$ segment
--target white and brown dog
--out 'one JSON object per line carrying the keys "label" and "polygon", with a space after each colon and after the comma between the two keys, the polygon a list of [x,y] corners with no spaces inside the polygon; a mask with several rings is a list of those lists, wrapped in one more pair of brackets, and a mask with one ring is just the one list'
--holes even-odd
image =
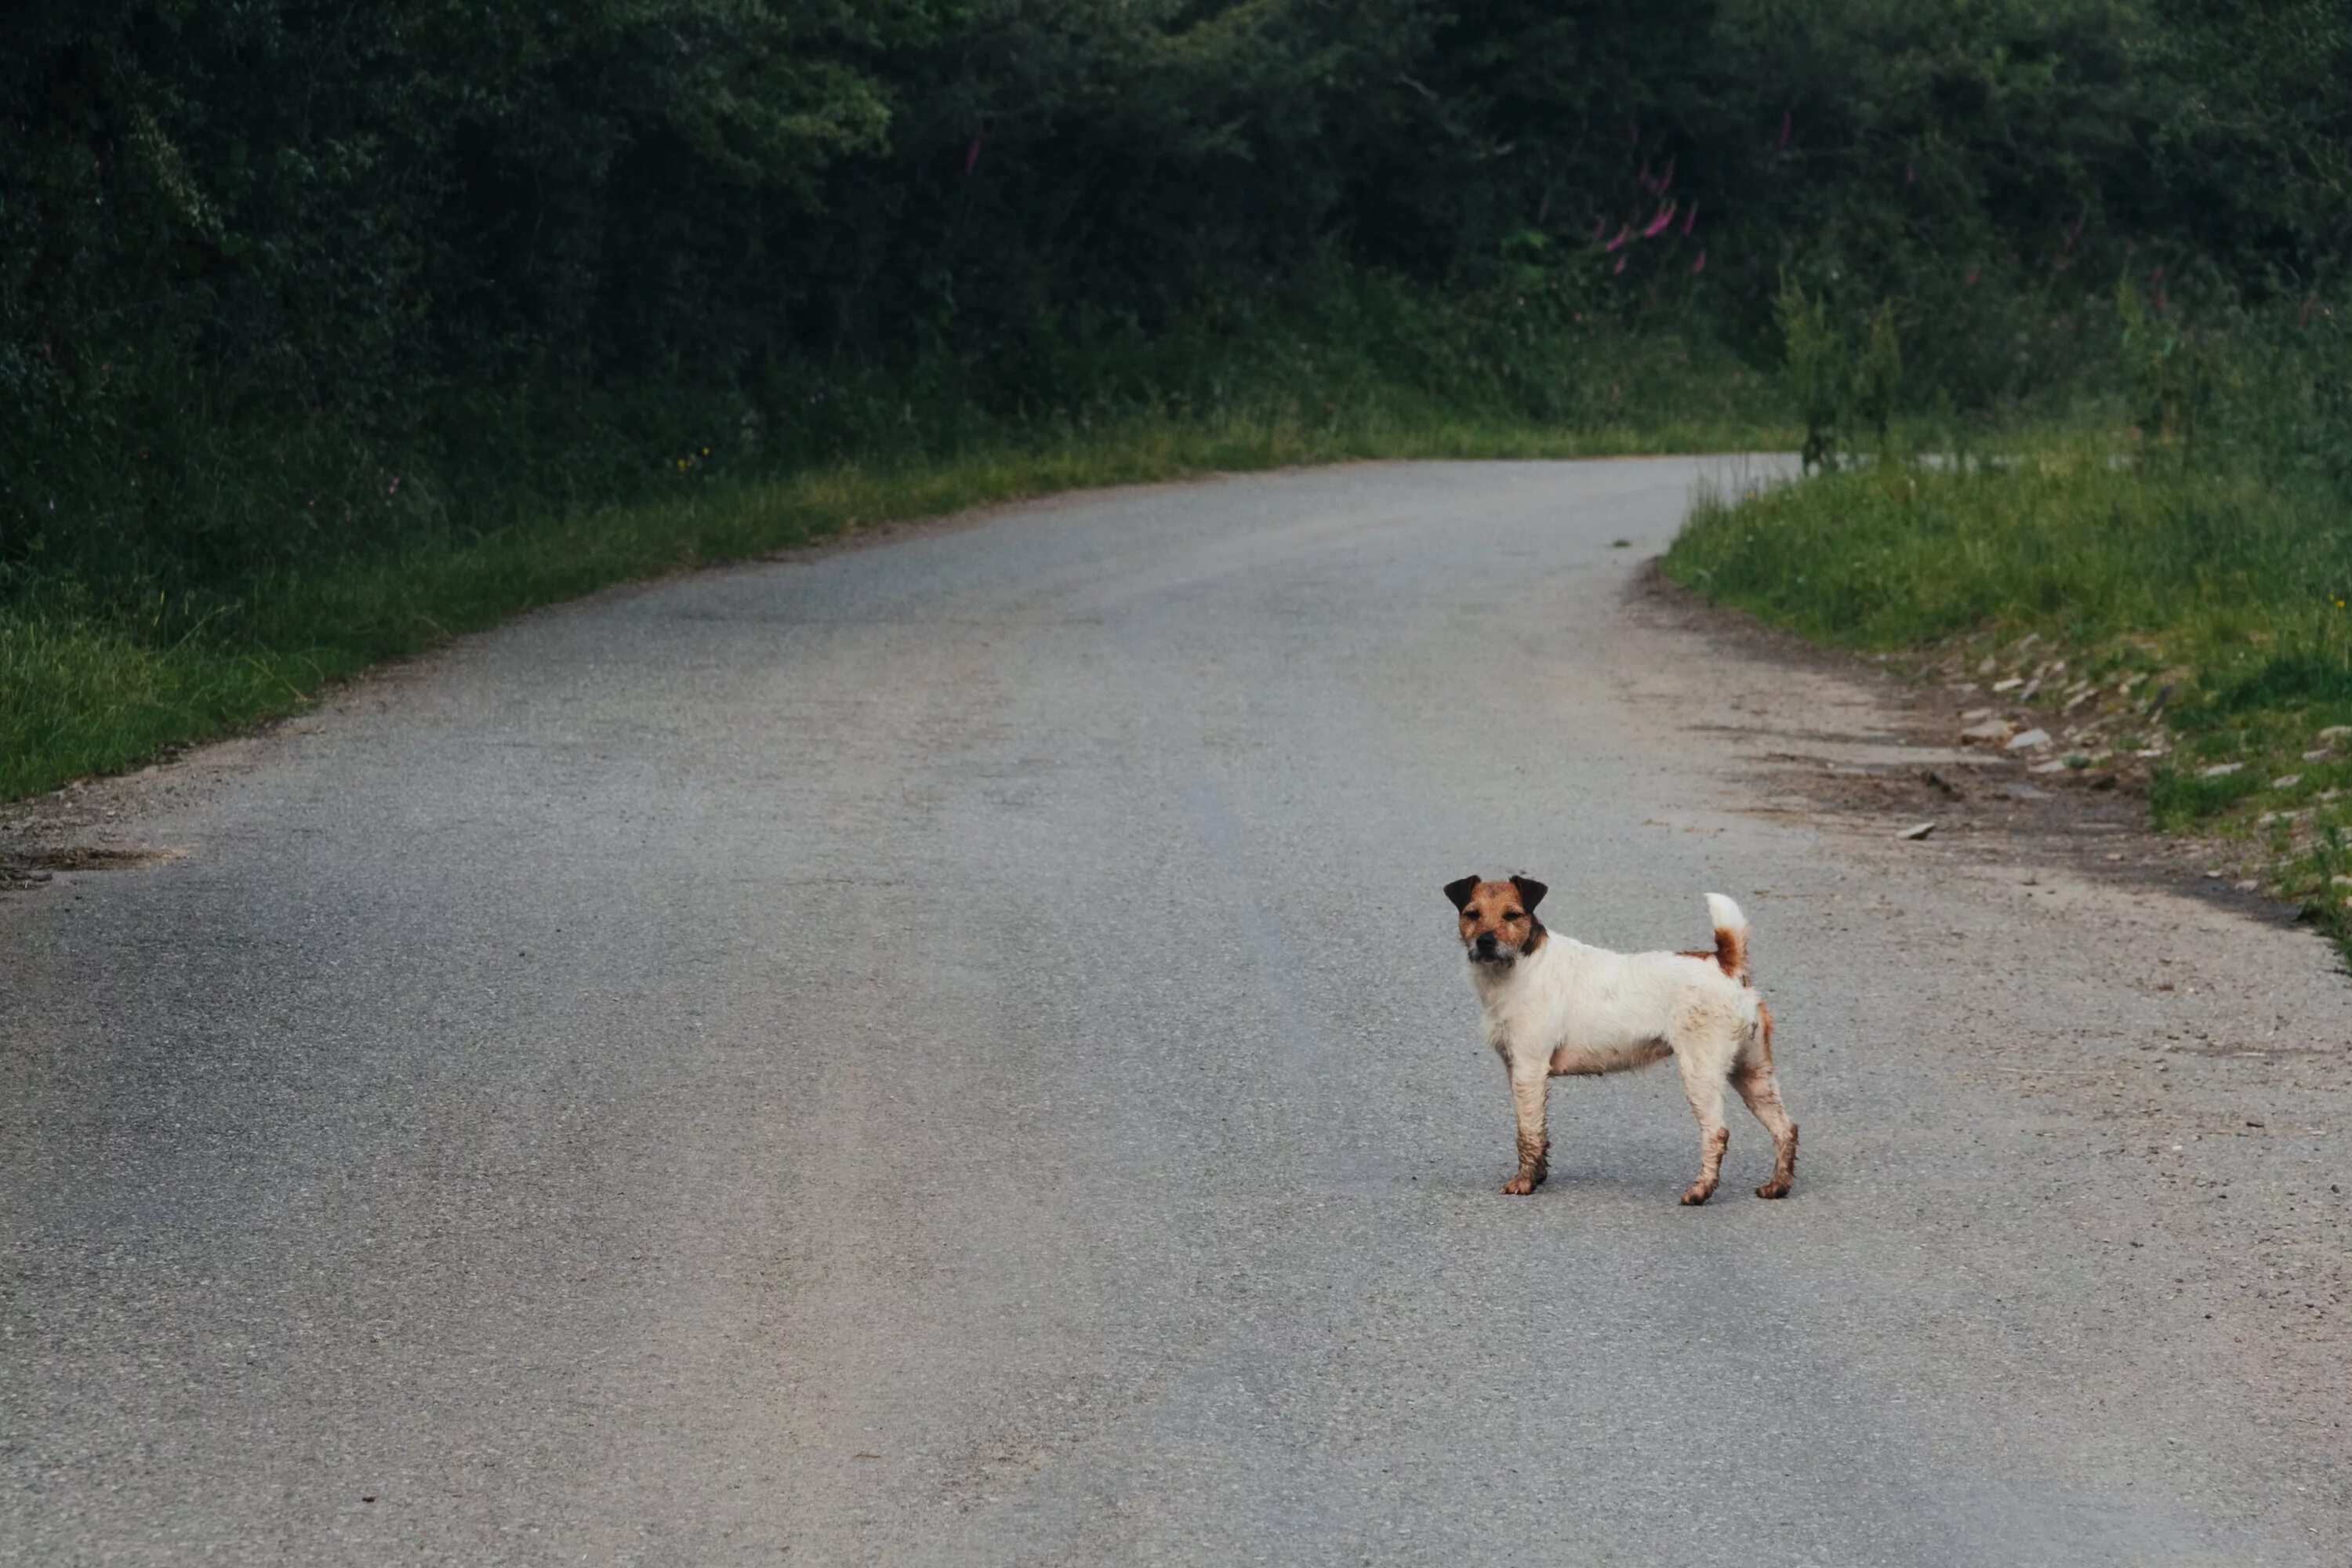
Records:
{"label": "white and brown dog", "polygon": [[1773,1138],[1777,1156],[1771,1180],[1756,1190],[1759,1198],[1782,1198],[1792,1186],[1799,1132],[1781,1102],[1773,1072],[1770,1013],[1748,976],[1748,924],[1737,903],[1724,894],[1707,894],[1717,946],[1711,952],[1618,953],[1553,935],[1535,917],[1546,885],[1517,875],[1503,881],[1465,877],[1444,889],[1456,909],[1473,984],[1484,1005],[1487,1038],[1507,1067],[1516,1110],[1518,1170],[1501,1190],[1509,1194],[1529,1194],[1548,1175],[1547,1089],[1551,1076],[1588,1076],[1635,1069],[1674,1057],[1703,1139],[1699,1177],[1680,1197],[1683,1205],[1703,1204],[1714,1194],[1729,1133],[1723,1118],[1724,1087],[1733,1087]]}

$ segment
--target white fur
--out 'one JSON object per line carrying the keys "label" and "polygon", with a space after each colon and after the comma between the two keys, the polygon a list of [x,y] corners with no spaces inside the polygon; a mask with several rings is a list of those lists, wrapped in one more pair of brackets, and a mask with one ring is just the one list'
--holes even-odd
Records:
{"label": "white fur", "polygon": [[[1717,963],[1669,952],[1619,953],[1551,932],[1537,951],[1507,965],[1472,965],[1472,979],[1485,1006],[1487,1040],[1507,1063],[1549,1064],[1556,1052],[1568,1053],[1560,1072],[1579,1076],[1633,1069],[1661,1060],[1660,1046],[1718,1078],[1726,1076],[1739,1046],[1757,1023],[1756,993],[1726,974]],[[1746,922],[1733,900],[1712,893],[1708,901],[1718,926],[1744,931]]]}
{"label": "white fur", "polygon": [[[1793,1173],[1795,1130],[1780,1105],[1771,1070],[1769,1029],[1758,991],[1708,958],[1665,951],[1621,954],[1549,931],[1535,950],[1503,963],[1471,960],[1472,981],[1485,1008],[1486,1038],[1508,1068],[1518,1126],[1521,1171],[1505,1191],[1522,1193],[1541,1183],[1548,1169],[1547,1079],[1633,1070],[1673,1056],[1702,1134],[1702,1170],[1683,1201],[1699,1204],[1713,1193],[1727,1133],[1722,1114],[1725,1088],[1735,1086],[1775,1138],[1777,1190],[1759,1195],[1778,1196]],[[1727,937],[1744,953],[1748,926],[1736,901],[1723,894],[1706,896],[1720,946]]]}
{"label": "white fur", "polygon": [[1748,929],[1746,919],[1738,905],[1727,895],[1711,892],[1705,896],[1715,930],[1737,931],[1744,938]]}

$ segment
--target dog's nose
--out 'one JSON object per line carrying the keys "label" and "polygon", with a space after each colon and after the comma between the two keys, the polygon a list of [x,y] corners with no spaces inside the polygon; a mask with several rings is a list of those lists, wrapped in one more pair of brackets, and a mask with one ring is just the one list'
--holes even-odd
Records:
{"label": "dog's nose", "polygon": [[1492,955],[1496,950],[1496,937],[1492,931],[1480,933],[1476,939],[1476,949],[1482,956]]}

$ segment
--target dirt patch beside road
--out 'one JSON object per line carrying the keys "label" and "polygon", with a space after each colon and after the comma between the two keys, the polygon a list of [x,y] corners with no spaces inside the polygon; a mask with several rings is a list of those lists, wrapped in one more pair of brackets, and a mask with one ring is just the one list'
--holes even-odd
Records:
{"label": "dirt patch beside road", "polygon": [[[1722,690],[1719,711],[1701,722],[1734,742],[1758,766],[1767,815],[1793,812],[1865,837],[1959,847],[1979,860],[2010,864],[2024,853],[2117,888],[2165,888],[2240,916],[2284,928],[2302,924],[2296,907],[2263,895],[2257,884],[2231,869],[2238,847],[2221,841],[2158,833],[2148,826],[2147,762],[2127,756],[2091,767],[2034,771],[2038,755],[1961,740],[1985,700],[1940,682],[1902,680],[1883,661],[1820,649],[1738,611],[1716,605],[1665,577],[1653,562],[1638,576],[1629,603],[1641,621],[1659,629],[1702,637],[1737,653],[1741,678]],[[2317,961],[2339,968],[2332,955],[2315,946]],[[1899,836],[1928,827],[1914,840]]]}
{"label": "dirt patch beside road", "polygon": [[2014,930],[1921,931],[1916,952],[1922,969],[1985,965],[1982,945],[2052,922],[2104,921],[2114,932],[2114,967],[2136,1003],[2133,1029],[2090,1018],[2072,1039],[1997,1024],[2037,986],[2030,955],[1986,976],[1980,1024],[1953,1023],[1954,1073],[1959,1081],[2009,1095],[2053,1156],[2033,1198],[2062,1206],[2118,1268],[2164,1279],[2245,1356],[2249,1379],[2275,1394],[2280,1419],[2340,1445],[2352,1389],[2352,1016],[2339,956],[2295,911],[2221,868],[2228,847],[2148,828],[2143,769],[2039,773],[2001,748],[1960,744],[1967,695],[1903,681],[1875,661],[1821,650],[1704,600],[1665,579],[1652,566],[1630,586],[1625,679],[1685,726],[1724,737],[1755,787],[1736,811],[1804,823],[1885,873],[1866,893],[1753,893],[1766,936],[1777,896],[1843,898],[1854,922],[1900,923],[1926,889],[1963,878],[2013,912]]}

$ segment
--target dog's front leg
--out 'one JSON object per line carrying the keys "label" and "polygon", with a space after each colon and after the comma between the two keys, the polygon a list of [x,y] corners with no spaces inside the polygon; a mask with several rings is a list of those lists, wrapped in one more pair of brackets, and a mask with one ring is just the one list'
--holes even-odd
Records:
{"label": "dog's front leg", "polygon": [[1517,1124],[1517,1147],[1519,1163],[1517,1173],[1501,1189],[1505,1194],[1528,1194],[1548,1176],[1548,1131],[1547,1127],[1548,1061],[1539,1058],[1530,1063],[1507,1058]]}

